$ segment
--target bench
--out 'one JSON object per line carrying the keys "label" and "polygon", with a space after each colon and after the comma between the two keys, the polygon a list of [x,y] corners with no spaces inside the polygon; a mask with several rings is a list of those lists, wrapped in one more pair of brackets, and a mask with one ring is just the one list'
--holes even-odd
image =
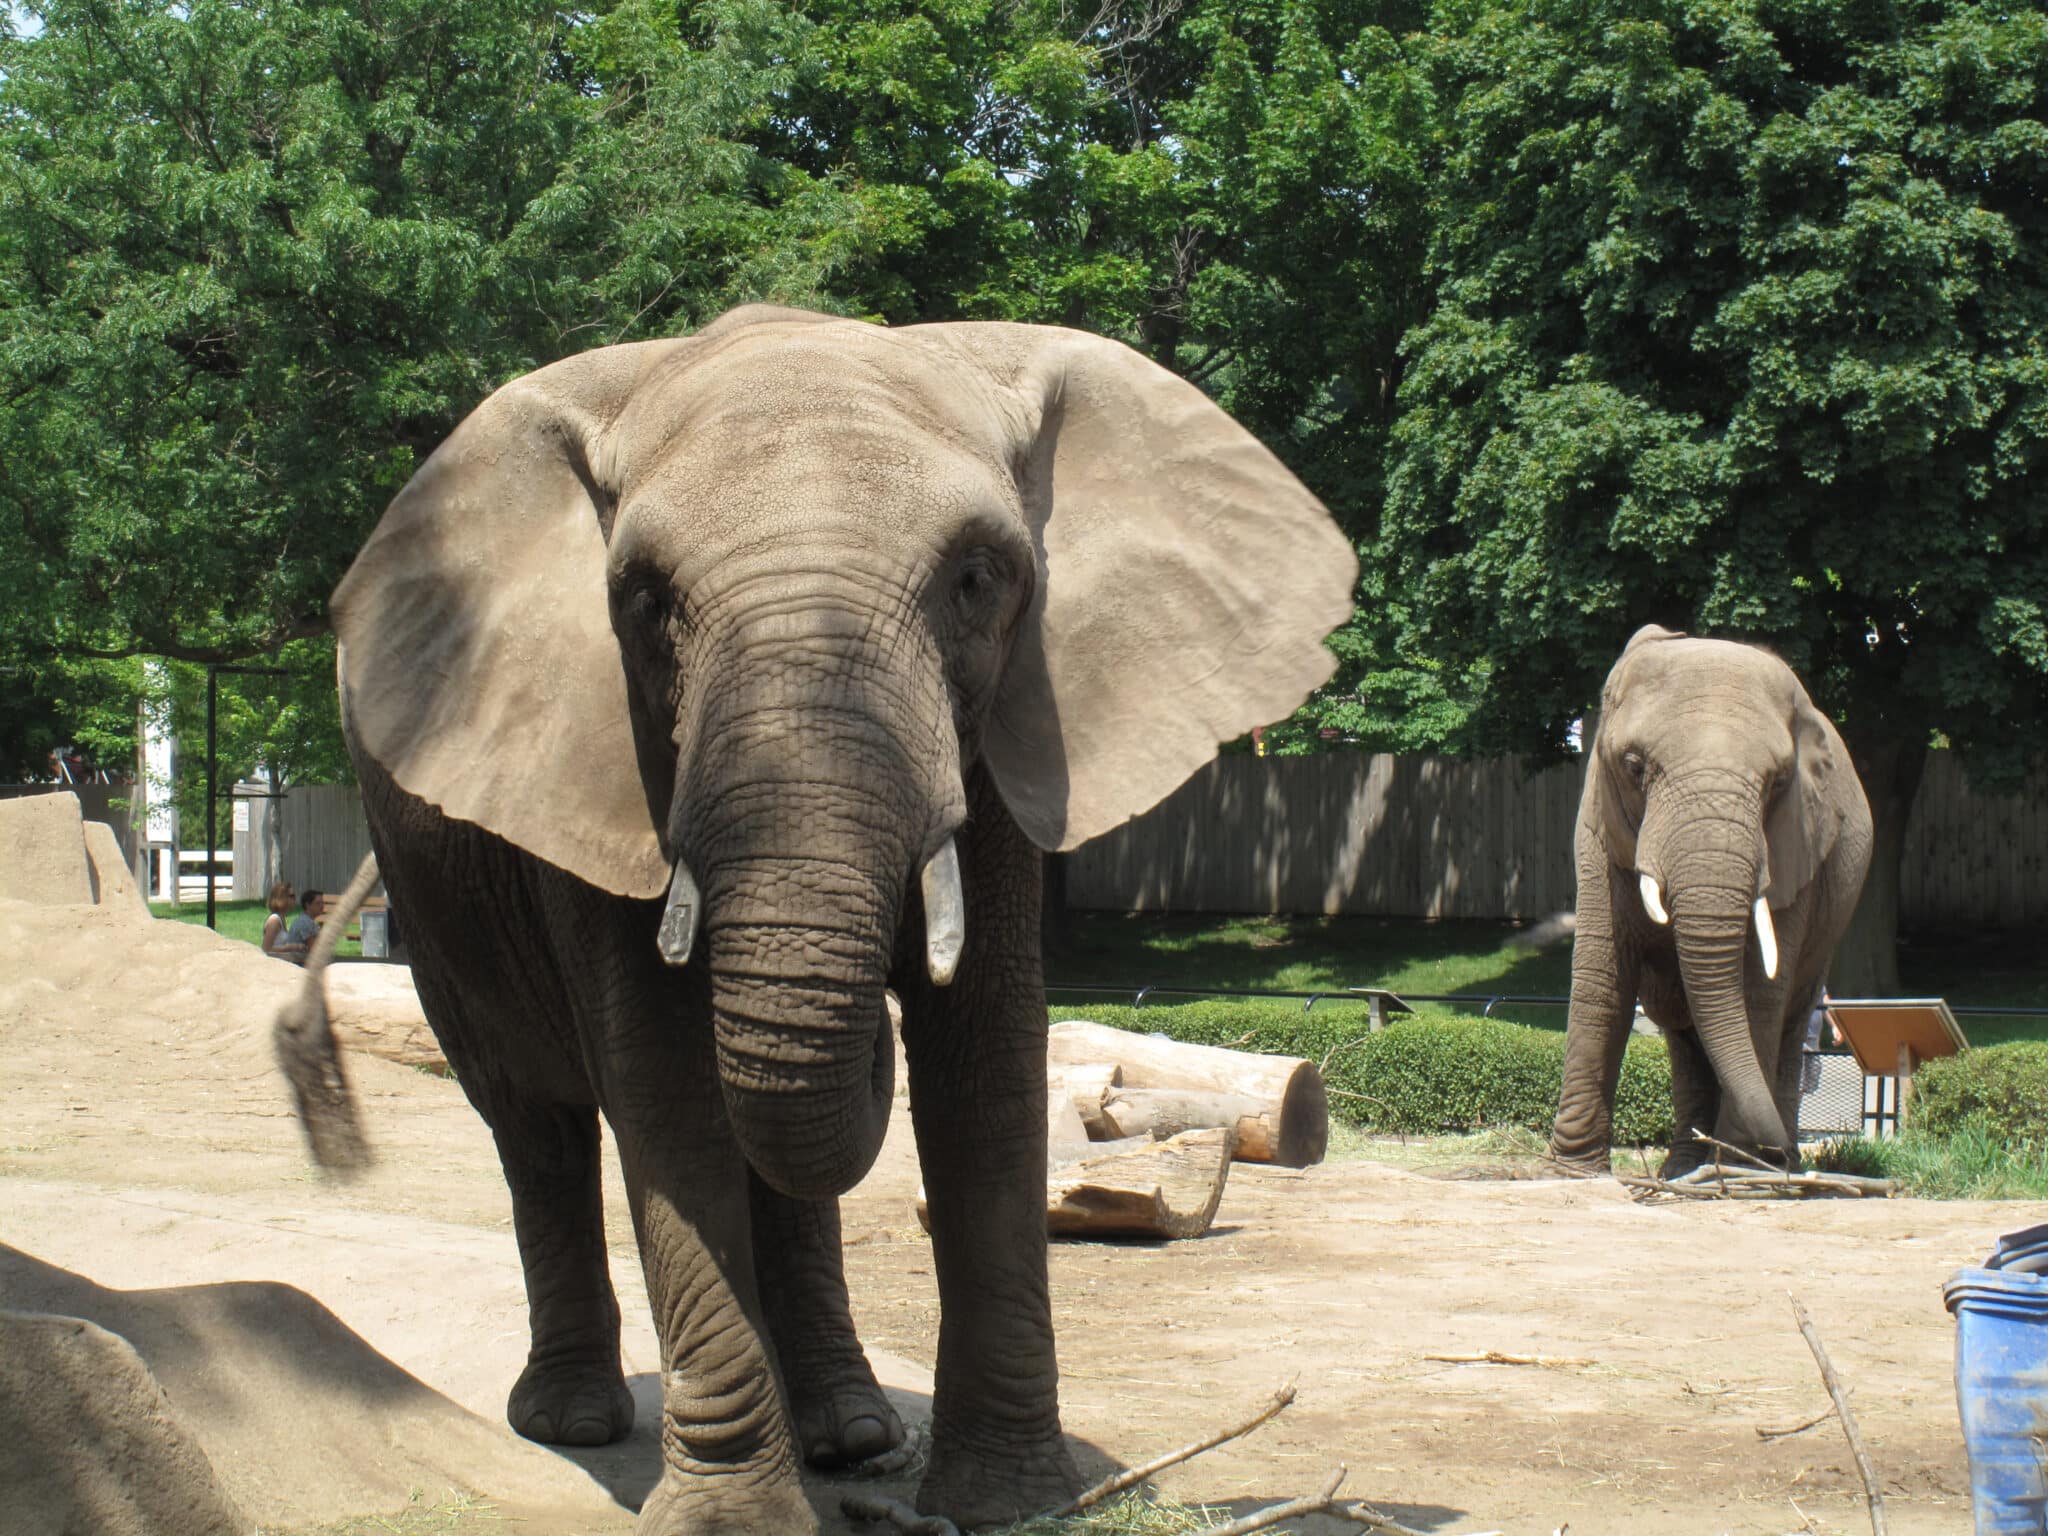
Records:
{"label": "bench", "polygon": [[[389,912],[388,898],[383,896],[372,896],[364,900],[356,915],[352,917],[343,937],[354,940],[361,940],[361,915],[366,912]],[[315,920],[324,929],[327,918],[324,910]],[[328,900],[339,899],[331,895]]]}

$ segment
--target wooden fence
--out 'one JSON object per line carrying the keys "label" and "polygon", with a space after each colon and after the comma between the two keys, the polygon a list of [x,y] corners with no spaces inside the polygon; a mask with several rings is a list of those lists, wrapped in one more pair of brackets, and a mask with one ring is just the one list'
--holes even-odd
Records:
{"label": "wooden fence", "polygon": [[264,897],[275,879],[288,879],[302,892],[312,888],[337,892],[345,887],[371,844],[358,790],[353,786],[304,785],[290,787],[281,798],[237,799],[234,820],[234,894],[237,898]]}
{"label": "wooden fence", "polygon": [[[1220,757],[1154,810],[1074,852],[1067,871],[1067,900],[1074,907],[1116,910],[1343,913],[1450,918],[1536,918],[1574,905],[1572,839],[1583,769],[1578,762],[1532,774],[1518,761],[1328,753],[1296,758]],[[1954,753],[1931,752],[1902,856],[1901,921],[1912,927],[2025,927],[2048,923],[2048,771],[2039,771],[2016,796],[1981,796],[1970,789]]]}
{"label": "wooden fence", "polygon": [[[1574,762],[1531,773],[1518,761],[1329,753],[1293,758],[1224,757],[1211,764],[1154,811],[1077,850],[1068,861],[1067,901],[1077,909],[1345,913],[1443,918],[1534,919],[1574,905],[1572,838],[1583,768]],[[1901,918],[1910,927],[2026,927],[2048,923],[2048,771],[2038,772],[2016,797],[1984,796],[1971,790],[1953,753],[1932,752],[1907,835],[1901,881]],[[279,801],[249,800],[249,828],[235,830],[236,894],[259,895],[280,875],[305,888],[339,889],[369,848],[367,828],[354,788],[302,785]]]}

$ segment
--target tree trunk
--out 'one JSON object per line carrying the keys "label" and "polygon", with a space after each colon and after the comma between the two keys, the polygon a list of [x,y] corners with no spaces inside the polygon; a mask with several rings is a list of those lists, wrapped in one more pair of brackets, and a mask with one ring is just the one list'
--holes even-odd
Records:
{"label": "tree trunk", "polygon": [[1900,871],[1906,831],[1925,766],[1927,750],[1924,732],[1865,734],[1850,729],[1844,733],[1874,820],[1872,856],[1861,897],[1827,974],[1829,991],[1838,997],[1892,997],[1900,993],[1897,951]]}
{"label": "tree trunk", "polygon": [[1145,1135],[1162,1138],[1188,1130],[1216,1127],[1233,1127],[1237,1138],[1235,1160],[1304,1168],[1320,1162],[1327,1145],[1327,1119],[1312,1123],[1300,1114],[1287,1121],[1271,1101],[1244,1094],[1208,1090],[1120,1088],[1114,1089],[1102,1107],[1111,1138]]}
{"label": "tree trunk", "polygon": [[[1232,1130],[1212,1128],[1187,1132],[1162,1141],[1094,1148],[1091,1153],[1048,1174],[1047,1231],[1054,1237],[1186,1239],[1201,1236],[1211,1226],[1227,1180],[1235,1139]],[[915,1208],[920,1225],[930,1231],[929,1210],[924,1189],[919,1187]]]}
{"label": "tree trunk", "polygon": [[1055,1074],[1066,1068],[1114,1062],[1121,1070],[1121,1086],[1113,1093],[1132,1101],[1133,1125],[1139,1113],[1133,1090],[1164,1090],[1179,1100],[1183,1111],[1193,1097],[1209,1095],[1213,1105],[1255,1103],[1257,1112],[1236,1120],[1240,1160],[1277,1161],[1289,1166],[1308,1166],[1323,1160],[1328,1134],[1327,1093],[1319,1068],[1306,1060],[1169,1041],[1080,1020],[1051,1026],[1048,1039],[1049,1069]]}

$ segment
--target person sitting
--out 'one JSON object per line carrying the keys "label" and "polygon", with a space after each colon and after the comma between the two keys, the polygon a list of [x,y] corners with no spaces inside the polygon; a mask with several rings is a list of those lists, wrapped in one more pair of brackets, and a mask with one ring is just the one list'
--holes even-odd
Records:
{"label": "person sitting", "polygon": [[309,951],[319,932],[319,920],[324,909],[325,894],[317,889],[308,889],[300,899],[301,911],[293,920],[286,935],[286,943],[298,945],[302,964],[305,953]]}
{"label": "person sitting", "polygon": [[279,880],[272,885],[266,902],[270,914],[266,917],[260,944],[264,954],[302,964],[309,941],[293,939],[299,919],[293,918],[291,931],[287,930],[286,914],[290,913],[296,898],[290,882]]}

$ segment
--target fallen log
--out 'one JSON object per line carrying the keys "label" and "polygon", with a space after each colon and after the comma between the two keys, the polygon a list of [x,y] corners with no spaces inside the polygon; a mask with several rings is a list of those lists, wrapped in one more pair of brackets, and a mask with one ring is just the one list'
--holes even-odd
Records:
{"label": "fallen log", "polygon": [[1048,1088],[1050,1100],[1070,1102],[1086,1128],[1089,1138],[1097,1141],[1115,1139],[1117,1134],[1108,1124],[1103,1115],[1104,1102],[1122,1083],[1121,1069],[1114,1062],[1089,1062],[1048,1066]]}
{"label": "fallen log", "polygon": [[[1126,1101],[1122,1113],[1104,1112],[1117,1129],[1099,1134],[1128,1134],[1142,1122],[1151,1131],[1198,1124],[1229,1125],[1237,1132],[1237,1158],[1303,1168],[1322,1161],[1328,1143],[1328,1100],[1320,1069],[1307,1060],[1168,1041],[1079,1020],[1051,1026],[1047,1052],[1052,1073],[1105,1062],[1114,1063],[1122,1077],[1109,1099]],[[1193,1120],[1196,1111],[1217,1117],[1205,1121]]]}
{"label": "fallen log", "polygon": [[[1227,1179],[1235,1135],[1228,1127],[1186,1132],[1159,1142],[1143,1138],[1107,1146],[1092,1144],[1083,1158],[1050,1172],[1047,1183],[1047,1229],[1050,1236],[1085,1238],[1191,1238],[1204,1234],[1213,1220]],[[929,1233],[930,1222],[926,1192],[920,1184],[914,1209],[920,1225]]]}
{"label": "fallen log", "polygon": [[1191,1129],[1230,1126],[1238,1132],[1236,1160],[1298,1167],[1306,1165],[1296,1157],[1300,1149],[1283,1147],[1283,1126],[1269,1104],[1250,1095],[1165,1088],[1113,1088],[1101,1111],[1109,1136],[1149,1135],[1161,1138]]}
{"label": "fallen log", "polygon": [[1234,1148],[1235,1132],[1228,1128],[1209,1128],[1185,1132],[1129,1150],[1089,1158],[1051,1175],[1048,1187],[1048,1234],[1055,1237],[1124,1237],[1195,1238],[1208,1230],[1220,1202]]}

